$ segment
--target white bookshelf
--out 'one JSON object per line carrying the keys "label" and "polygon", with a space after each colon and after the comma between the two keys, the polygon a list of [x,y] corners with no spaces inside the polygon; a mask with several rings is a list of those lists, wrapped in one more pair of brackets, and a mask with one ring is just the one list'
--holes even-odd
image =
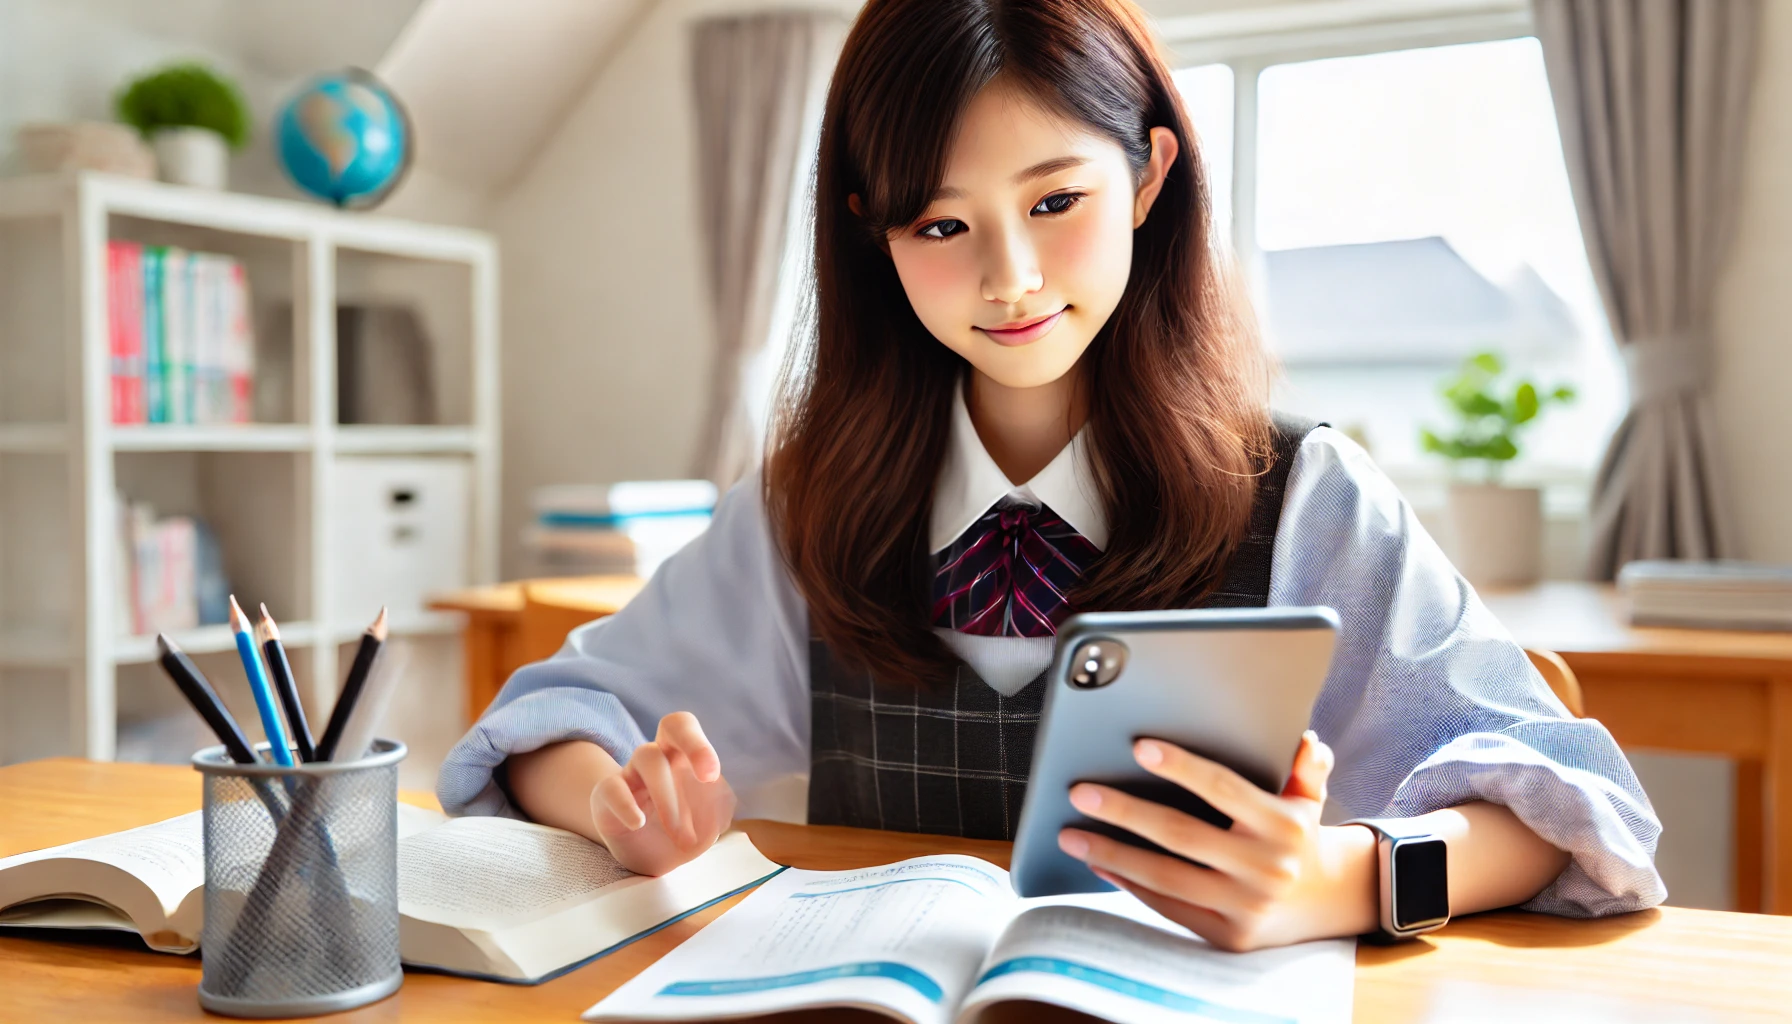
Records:
{"label": "white bookshelf", "polygon": [[[331,470],[343,460],[378,455],[465,460],[468,470],[467,584],[495,580],[498,495],[497,256],[493,238],[481,232],[347,212],[299,202],[199,190],[96,174],[66,174],[0,180],[0,726],[18,730],[28,703],[41,711],[51,681],[66,683],[67,719],[26,728],[67,728],[69,752],[110,760],[118,746],[118,669],[154,660],[153,637],[124,634],[115,619],[115,493],[121,464],[135,459],[130,476],[142,478],[210,458],[203,514],[257,540],[236,545],[236,561],[267,559],[242,575],[280,581],[278,614],[310,705],[328,708],[339,684],[338,645],[352,641],[366,625],[331,605],[333,573],[355,571],[335,549]],[[245,262],[253,299],[288,307],[291,337],[257,338],[284,375],[258,381],[257,409],[275,409],[268,421],[241,425],[114,425],[111,421],[106,242],[113,237],[229,253]],[[337,424],[336,310],[339,302],[363,301],[415,281],[453,325],[432,352],[440,424],[366,426]],[[393,631],[400,636],[453,633],[460,621],[451,615],[404,608],[393,615]],[[176,642],[197,655],[234,649],[226,627],[207,626],[175,634]],[[238,586],[231,544],[225,543],[226,571]]]}

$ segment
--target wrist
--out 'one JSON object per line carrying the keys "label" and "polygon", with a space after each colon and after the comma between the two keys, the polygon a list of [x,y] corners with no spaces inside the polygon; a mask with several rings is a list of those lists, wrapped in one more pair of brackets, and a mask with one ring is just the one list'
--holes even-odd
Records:
{"label": "wrist", "polygon": [[1359,825],[1340,825],[1321,828],[1323,871],[1327,904],[1324,913],[1324,934],[1330,936],[1358,935],[1373,931],[1379,926],[1380,916],[1377,838],[1372,829]]}

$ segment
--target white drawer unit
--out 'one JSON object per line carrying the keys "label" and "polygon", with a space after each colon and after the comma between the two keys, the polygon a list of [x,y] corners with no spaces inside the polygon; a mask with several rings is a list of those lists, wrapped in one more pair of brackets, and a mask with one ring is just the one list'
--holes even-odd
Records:
{"label": "white drawer unit", "polygon": [[333,535],[330,609],[342,623],[370,621],[382,604],[398,615],[421,610],[427,594],[469,586],[471,464],[467,459],[451,457],[341,457],[333,464],[330,497]]}

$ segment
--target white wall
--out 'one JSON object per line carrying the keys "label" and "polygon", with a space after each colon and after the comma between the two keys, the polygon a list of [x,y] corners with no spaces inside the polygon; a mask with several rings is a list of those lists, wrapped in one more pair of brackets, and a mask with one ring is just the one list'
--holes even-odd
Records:
{"label": "white wall", "polygon": [[200,59],[237,82],[251,108],[255,130],[249,146],[232,161],[232,188],[238,191],[287,196],[298,195],[275,164],[266,126],[291,90],[312,72],[349,65],[373,66],[420,0],[317,0],[302,4],[273,3],[266,0],[6,0],[0,3],[0,174],[20,170],[14,149],[16,128],[31,121],[112,120],[112,97],[124,81],[175,60]]}
{"label": "white wall", "polygon": [[[517,532],[527,520],[527,493],[543,483],[679,477],[691,471],[706,399],[713,330],[704,276],[694,173],[695,132],[686,51],[690,24],[703,16],[774,7],[763,0],[662,0],[600,72],[554,137],[495,206],[490,226],[498,235],[503,253],[504,573],[511,576],[522,569]],[[823,5],[850,13],[857,4],[841,0]]]}
{"label": "white wall", "polygon": [[1787,329],[1792,319],[1792,192],[1786,188],[1786,168],[1792,164],[1792,3],[1761,4],[1763,21],[1740,196],[1741,209],[1735,246],[1719,286],[1715,331],[1717,362],[1713,393],[1722,461],[1746,557],[1792,563],[1792,460],[1782,455],[1784,439],[1792,435],[1792,337]]}

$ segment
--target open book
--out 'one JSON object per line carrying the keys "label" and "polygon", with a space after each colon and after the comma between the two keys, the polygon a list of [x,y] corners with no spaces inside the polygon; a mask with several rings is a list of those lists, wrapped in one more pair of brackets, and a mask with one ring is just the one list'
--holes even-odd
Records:
{"label": "open book", "polygon": [[1354,941],[1330,940],[1244,954],[1222,953],[1122,892],[1022,900],[1013,894],[1006,871],[977,858],[952,855],[919,858],[871,869],[831,872],[788,870],[585,1013],[589,1021],[733,1018],[797,1009],[852,1007],[879,1012],[913,1024],[971,1022],[984,1018],[1031,1019],[1026,1002],[1051,1004],[1119,1022],[1198,1019],[1252,1024],[1344,1024],[1352,1018]]}
{"label": "open book", "polygon": [[[506,818],[454,817],[399,804],[398,867],[401,957],[406,964],[496,980],[536,983],[556,975],[759,882],[782,870],[759,853],[744,833],[728,832],[705,854],[659,878],[634,875],[620,866],[603,847],[564,830]],[[183,954],[197,948],[203,920],[204,862],[200,811],[161,822],[63,846],[0,859],[0,926],[117,929],[138,932],[153,949]]]}

